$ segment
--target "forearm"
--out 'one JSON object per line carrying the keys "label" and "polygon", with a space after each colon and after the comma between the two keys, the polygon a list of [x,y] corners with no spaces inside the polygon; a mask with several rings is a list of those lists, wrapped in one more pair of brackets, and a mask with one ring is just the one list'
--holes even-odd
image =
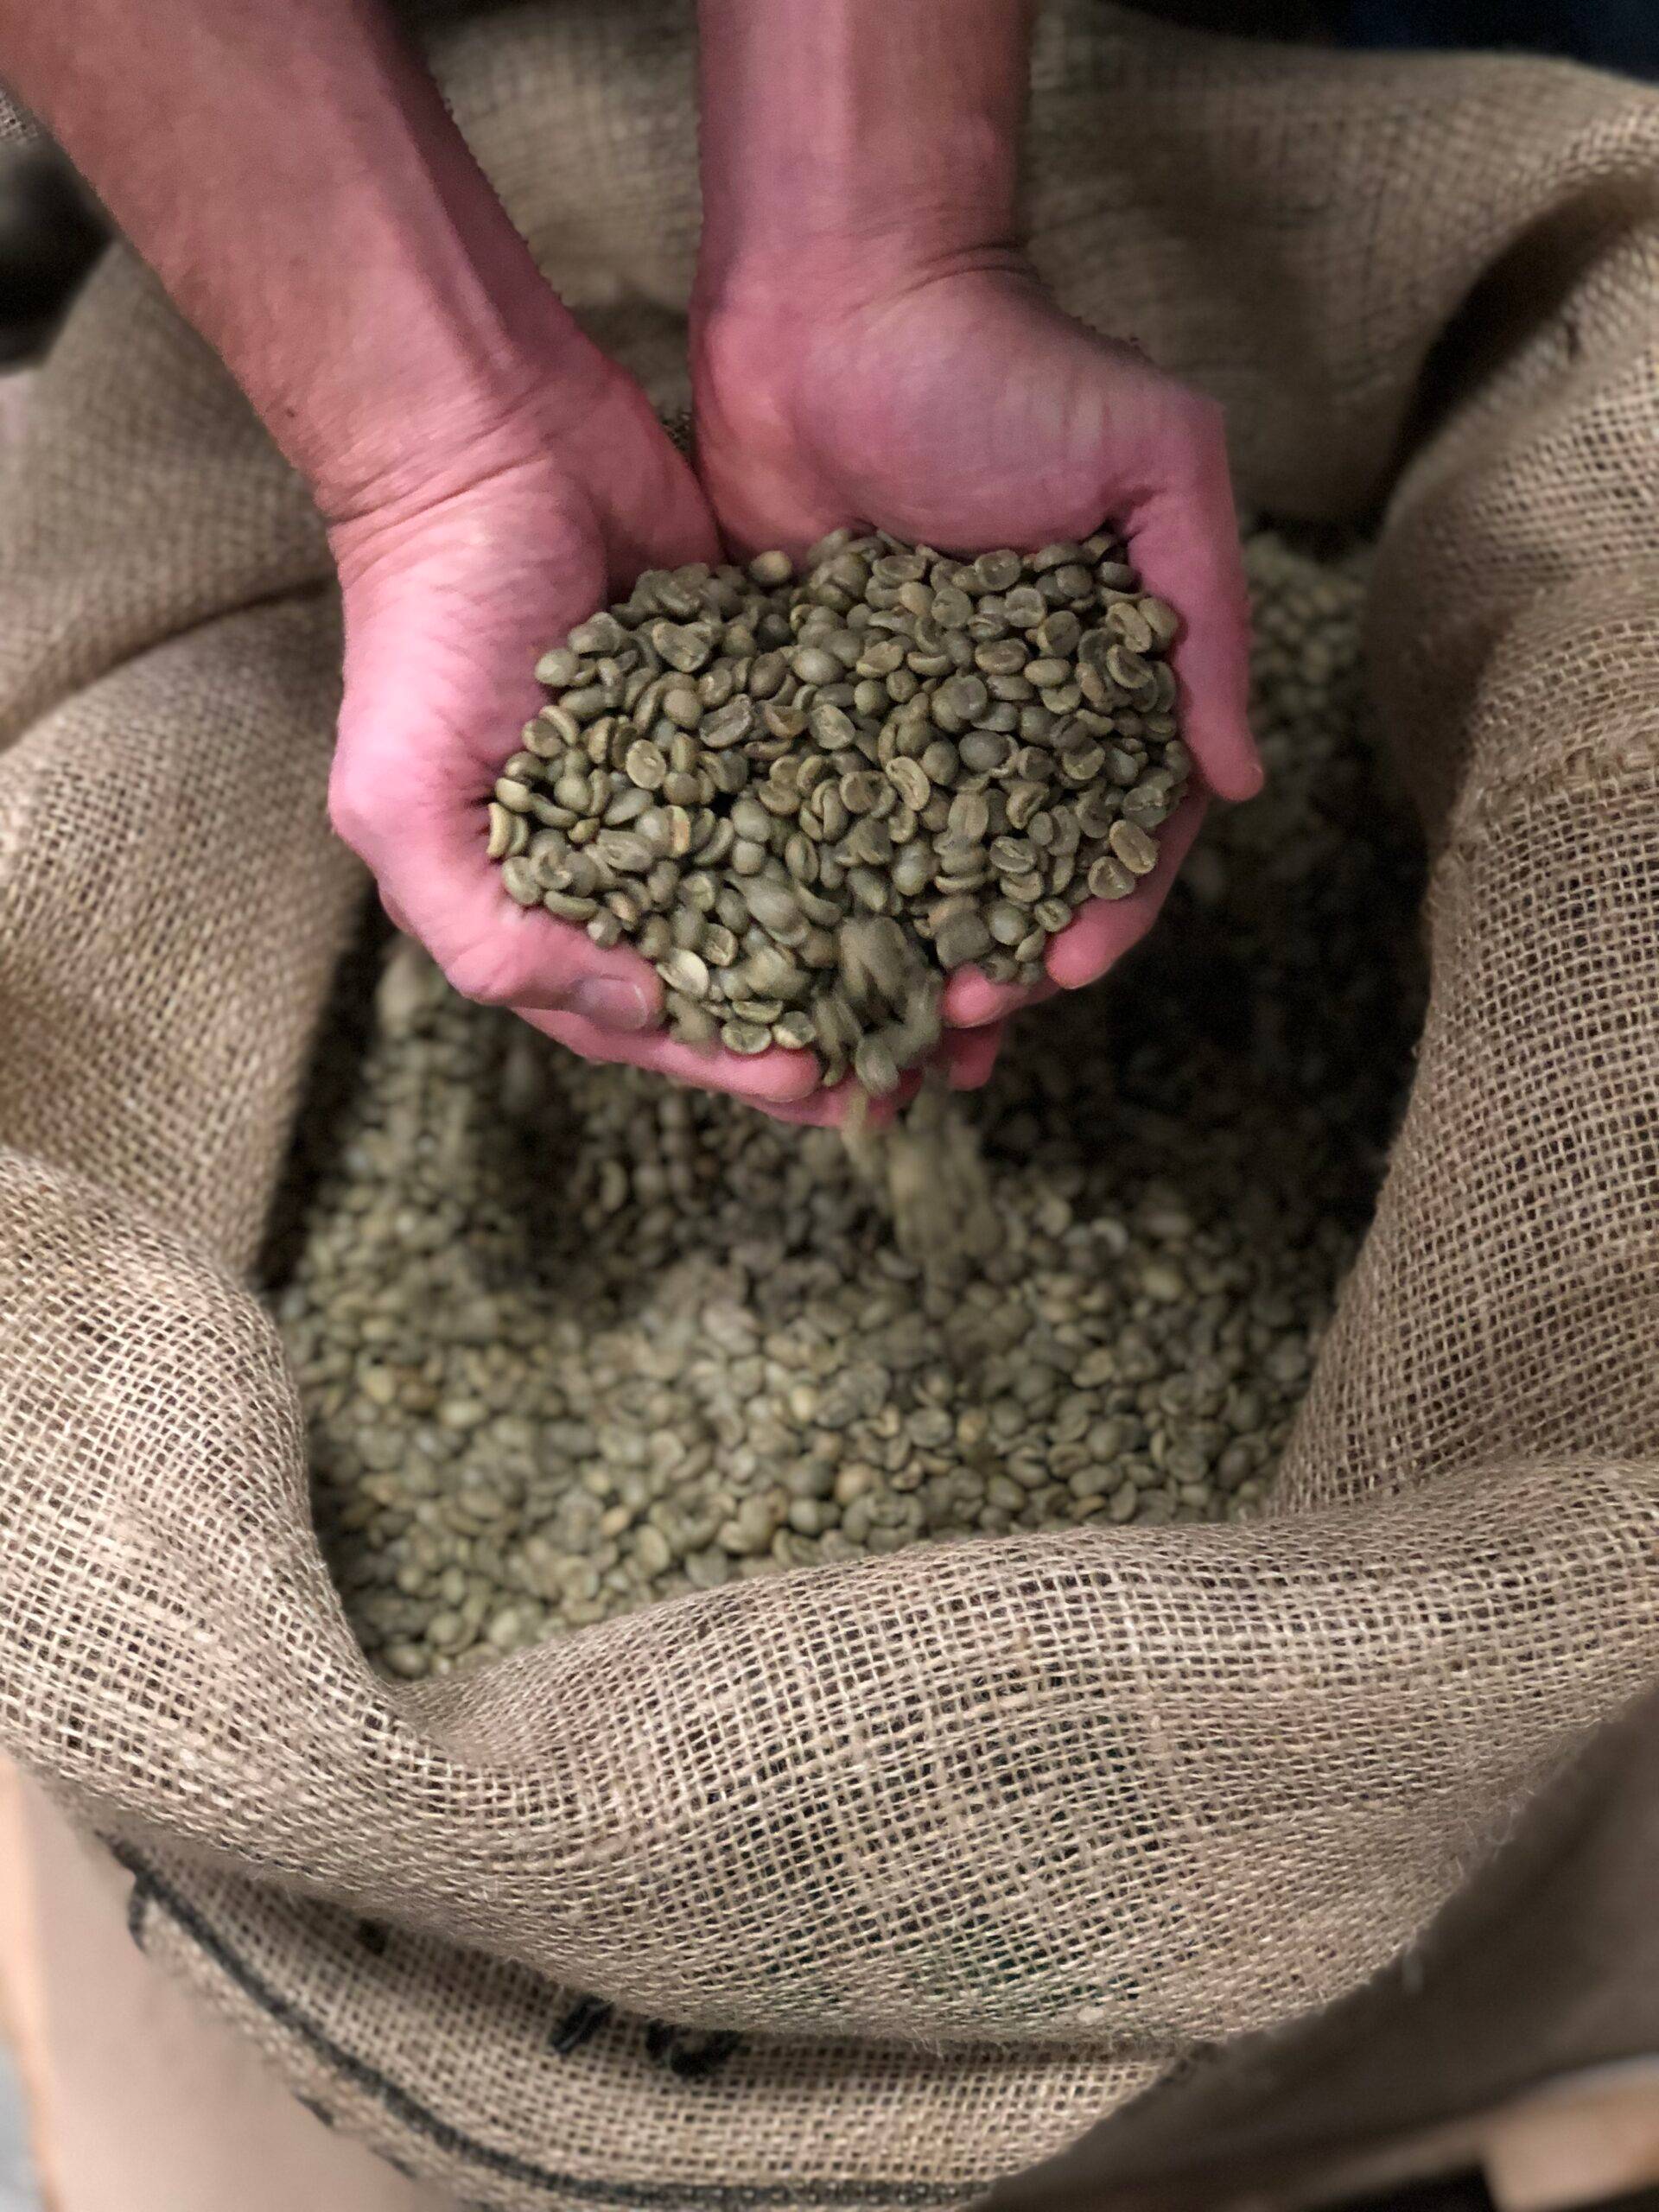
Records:
{"label": "forearm", "polygon": [[423,488],[415,480],[434,452],[459,451],[525,407],[550,359],[566,362],[579,382],[588,353],[533,265],[416,56],[404,50],[378,0],[76,0],[73,6],[0,0],[0,73],[46,121],[188,317],[218,351],[331,516]]}
{"label": "forearm", "polygon": [[1008,245],[1014,232],[1020,141],[1027,92],[1033,0],[700,0],[702,170],[705,231],[698,291],[705,312],[725,306],[753,271],[813,270],[841,297],[857,289],[865,269],[881,276],[896,256],[947,266]]}

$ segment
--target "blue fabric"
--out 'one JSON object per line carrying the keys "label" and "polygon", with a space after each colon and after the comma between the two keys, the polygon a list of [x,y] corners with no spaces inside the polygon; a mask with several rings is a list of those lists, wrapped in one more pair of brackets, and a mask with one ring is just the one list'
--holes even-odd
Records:
{"label": "blue fabric", "polygon": [[1659,0],[1348,0],[1344,29],[1347,43],[1365,47],[1523,48],[1553,54],[1643,76],[1659,78]]}

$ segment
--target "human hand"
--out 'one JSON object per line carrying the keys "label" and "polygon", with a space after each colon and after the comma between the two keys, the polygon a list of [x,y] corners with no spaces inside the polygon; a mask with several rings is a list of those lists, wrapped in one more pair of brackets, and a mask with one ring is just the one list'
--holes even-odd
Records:
{"label": "human hand", "polygon": [[[1180,612],[1184,631],[1170,658],[1179,687],[1184,735],[1196,762],[1195,786],[1160,832],[1159,864],[1124,900],[1090,902],[1047,949],[1048,988],[1074,988],[1097,978],[1148,929],[1200,824],[1208,796],[1242,800],[1259,789],[1261,771],[1246,721],[1248,613],[1219,411],[1204,397],[1157,372],[1130,348],[1100,339],[1061,313],[1016,258],[1004,254],[933,270],[897,261],[890,276],[872,276],[882,257],[868,255],[855,281],[849,256],[840,298],[817,294],[798,267],[728,279],[700,314],[693,339],[699,472],[724,532],[741,549],[779,543],[793,552],[849,520],[957,552],[1081,538],[1108,524],[1124,537],[1144,586]],[[1036,995],[962,969],[946,986],[945,1019],[961,1027],[996,1022]]]}
{"label": "human hand", "polygon": [[504,1005],[587,1058],[626,1061],[774,1108],[814,1090],[817,1068],[809,1056],[774,1050],[753,1058],[694,1050],[658,1030],[663,993],[653,968],[626,945],[601,950],[579,925],[512,903],[486,851],[486,804],[518,731],[543,702],[533,666],[550,641],[630,587],[639,569],[716,558],[714,524],[693,477],[632,381],[590,350],[574,364],[568,351],[537,403],[483,432],[476,423],[453,457],[429,445],[416,484],[385,499],[361,493],[330,531],[346,610],[346,683],[329,802],[335,829],[372,869],[391,918],[429,949],[454,987],[470,998]]}
{"label": "human hand", "polygon": [[[1261,780],[1245,719],[1248,620],[1221,423],[1214,405],[1062,315],[1014,250],[1019,151],[1029,74],[1034,0],[954,0],[946,29],[933,0],[699,0],[703,223],[691,334],[700,471],[722,528],[740,549],[779,542],[793,551],[842,524],[874,525],[956,554],[1084,538],[1107,526],[1124,537],[1147,590],[1170,601],[1185,624],[1171,660],[1196,775],[1193,793],[1162,828],[1160,865],[1122,902],[1086,906],[1047,950],[1051,988],[1093,979],[1148,927],[1198,824],[1205,797],[1248,798]],[[951,978],[944,1005],[952,1024],[994,1023],[1027,996],[964,969]]]}

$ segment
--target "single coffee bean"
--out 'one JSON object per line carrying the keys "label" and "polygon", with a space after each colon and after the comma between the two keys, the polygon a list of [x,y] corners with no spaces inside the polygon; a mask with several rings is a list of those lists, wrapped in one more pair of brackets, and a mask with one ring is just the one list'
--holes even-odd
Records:
{"label": "single coffee bean", "polygon": [[1112,853],[1134,876],[1147,874],[1155,867],[1158,855],[1156,843],[1146,832],[1130,821],[1120,820],[1113,825],[1109,836]]}

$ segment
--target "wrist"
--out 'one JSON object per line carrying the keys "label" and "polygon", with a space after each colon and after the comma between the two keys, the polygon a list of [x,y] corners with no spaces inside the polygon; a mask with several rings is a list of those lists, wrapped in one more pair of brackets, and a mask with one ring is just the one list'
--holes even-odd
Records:
{"label": "wrist", "polygon": [[1020,143],[1027,93],[1031,10],[1025,0],[701,0],[700,91],[703,225],[694,311],[700,322],[747,314],[755,303],[797,294],[805,312],[821,303],[842,307],[912,286],[930,272],[1011,252],[1015,235]]}
{"label": "wrist", "polygon": [[423,86],[413,89],[398,113],[383,118],[386,142],[310,213],[311,230],[349,246],[314,272],[306,285],[321,332],[264,318],[238,330],[226,355],[284,452],[306,478],[327,521],[429,500],[538,449],[567,442],[599,403],[613,372],[547,283],[446,115],[423,111]]}
{"label": "wrist", "polygon": [[691,310],[699,321],[795,297],[803,314],[890,296],[941,275],[1015,261],[1020,256],[1014,151],[980,117],[955,118],[948,137],[959,151],[936,162],[937,145],[921,163],[905,156],[890,163],[817,162],[809,181],[791,159],[769,164],[753,156],[743,164],[741,186],[706,212]]}
{"label": "wrist", "polygon": [[[529,415],[582,411],[592,380],[592,349],[543,278],[385,0],[288,0],[274,10],[244,0],[204,10],[200,0],[88,0],[77,10],[22,10],[15,39],[24,83],[124,231],[188,318],[219,355],[330,520],[414,495],[417,480],[479,442],[501,442]],[[158,101],[169,127],[153,125]]]}
{"label": "wrist", "polygon": [[[584,426],[604,404],[617,372],[531,271],[537,298],[484,300],[466,315],[414,283],[374,309],[376,321],[398,336],[396,363],[362,362],[360,375],[282,397],[266,415],[331,529],[427,507],[503,473],[569,453],[572,476],[582,473],[575,457]],[[283,437],[272,412],[289,427]]]}
{"label": "wrist", "polygon": [[857,352],[860,331],[873,332],[889,316],[943,285],[957,293],[1042,295],[1041,283],[1020,246],[992,235],[949,245],[913,236],[891,241],[889,251],[857,255],[855,268],[840,251],[823,253],[809,263],[763,257],[734,269],[718,296],[701,289],[693,302],[689,357],[698,423],[716,416],[756,424],[772,422],[780,432],[808,435],[826,382],[840,377],[849,349]]}
{"label": "wrist", "polygon": [[1025,279],[1032,268],[1011,216],[988,194],[985,200],[911,211],[896,219],[890,207],[867,208],[851,202],[809,223],[777,219],[737,242],[706,237],[690,306],[693,360],[711,332],[785,333],[878,309],[941,282],[977,277]]}

